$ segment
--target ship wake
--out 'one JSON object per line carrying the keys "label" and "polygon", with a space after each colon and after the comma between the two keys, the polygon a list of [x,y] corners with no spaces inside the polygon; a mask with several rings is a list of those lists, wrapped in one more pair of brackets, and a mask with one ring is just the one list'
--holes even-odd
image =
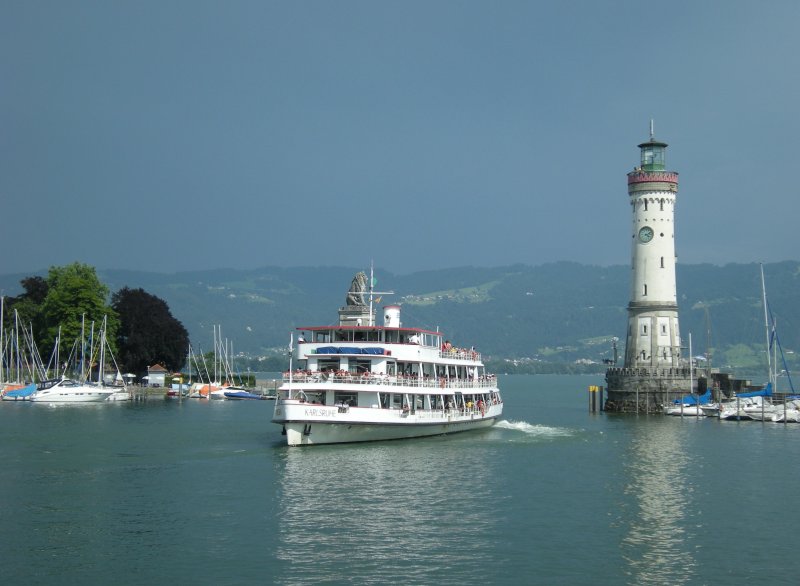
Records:
{"label": "ship wake", "polygon": [[564,437],[568,437],[573,435],[572,430],[564,428],[541,425],[536,425],[523,421],[514,421],[500,420],[495,425],[496,428],[520,432],[532,438],[539,438],[544,439]]}

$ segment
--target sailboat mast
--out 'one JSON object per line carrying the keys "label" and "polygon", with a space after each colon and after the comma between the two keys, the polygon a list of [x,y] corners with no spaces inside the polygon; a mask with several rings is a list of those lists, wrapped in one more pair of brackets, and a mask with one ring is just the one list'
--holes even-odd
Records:
{"label": "sailboat mast", "polygon": [[86,313],[82,314],[81,337],[81,381],[84,381],[85,361],[85,314]]}
{"label": "sailboat mast", "polygon": [[[764,309],[765,323],[766,348],[768,372],[768,382],[773,383],[773,374],[772,361],[770,353],[770,331],[768,313],[768,309],[765,285],[765,279],[764,277],[763,262],[760,266],[762,290],[762,297]],[[773,385],[773,392],[774,390],[774,383]]]}
{"label": "sailboat mast", "polygon": [[104,383],[104,370],[105,352],[106,336],[107,320],[107,316],[104,315],[102,330],[100,334],[100,360],[98,374],[98,384],[102,386]]}
{"label": "sailboat mast", "polygon": [[18,313],[15,308],[15,332],[16,354],[16,382],[21,382],[21,361],[20,352],[19,329],[19,322]]}
{"label": "sailboat mast", "polygon": [[4,348],[4,296],[0,295],[0,384],[4,383],[5,381],[3,373],[3,366],[5,357]]}
{"label": "sailboat mast", "polygon": [[689,391],[690,395],[694,395],[694,373],[693,369],[694,359],[692,347],[692,335],[690,331],[689,336],[689,355],[690,377],[690,387]]}
{"label": "sailboat mast", "polygon": [[57,379],[60,371],[60,352],[61,330],[61,326],[59,325],[56,339],[55,348],[55,375]]}

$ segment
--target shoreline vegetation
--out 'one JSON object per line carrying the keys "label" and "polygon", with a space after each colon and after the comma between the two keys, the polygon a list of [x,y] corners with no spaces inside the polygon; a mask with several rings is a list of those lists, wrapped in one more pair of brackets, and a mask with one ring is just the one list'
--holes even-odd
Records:
{"label": "shoreline vegetation", "polygon": [[[119,320],[109,319],[108,337],[124,371],[143,376],[147,367],[159,362],[170,372],[185,370],[187,340],[196,356],[208,355],[212,347],[210,324],[216,324],[235,344],[234,371],[284,371],[288,365],[286,344],[292,331],[303,323],[329,323],[331,300],[342,299],[341,284],[351,279],[353,269],[340,267],[261,268],[250,270],[217,270],[169,274],[115,270],[99,270],[77,263],[66,267],[52,267],[47,276],[0,275],[0,286],[5,292],[5,333],[14,330],[14,310],[19,310],[19,323],[26,324],[41,351],[50,351],[58,327],[65,345],[75,339],[81,323],[101,322],[105,314],[118,314]],[[629,266],[601,267],[559,262],[535,266],[517,265],[491,268],[465,267],[400,275],[376,270],[376,278],[397,293],[382,302],[402,304],[405,317],[427,329],[445,332],[454,342],[469,345],[478,339],[487,368],[496,374],[570,374],[603,375],[612,362],[617,348],[617,366],[621,366],[627,320],[625,304],[629,296]],[[685,339],[693,332],[698,366],[705,366],[704,356],[717,369],[760,382],[767,376],[760,274],[757,264],[678,265],[680,327]],[[794,373],[800,363],[800,262],[788,261],[763,265],[785,355],[782,367]],[[91,292],[92,306],[76,305],[75,287]],[[154,343],[170,333],[168,345]]]}

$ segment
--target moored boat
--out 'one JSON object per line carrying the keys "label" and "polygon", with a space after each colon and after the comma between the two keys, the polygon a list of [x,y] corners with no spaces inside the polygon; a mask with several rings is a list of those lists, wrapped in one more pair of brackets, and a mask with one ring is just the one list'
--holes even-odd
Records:
{"label": "moored boat", "polygon": [[711,399],[711,391],[707,390],[703,395],[688,395],[678,399],[674,400],[672,404],[664,409],[665,415],[680,416],[703,416],[707,415],[703,411],[703,406],[708,405]]}
{"label": "moored boat", "polygon": [[12,388],[6,388],[2,394],[2,401],[25,401],[30,400],[31,395],[38,389],[35,383],[32,383],[26,386],[16,385]]}
{"label": "moored boat", "polygon": [[800,423],[800,399],[796,398],[789,398],[783,403],[775,406],[775,408],[772,414],[772,421],[782,423]]}
{"label": "moored boat", "polygon": [[104,386],[78,382],[71,379],[63,378],[64,379],[43,381],[37,385],[37,390],[30,397],[30,401],[35,402],[60,403],[71,403],[102,402],[107,400],[109,396],[118,391],[119,389]]}
{"label": "moored boat", "polygon": [[441,332],[403,326],[400,321],[400,305],[383,307],[384,325],[374,325],[372,278],[368,290],[366,274],[360,272],[353,281],[345,307],[340,308],[338,325],[297,328],[302,334],[291,355],[302,367],[294,372],[291,364],[278,391],[272,421],[280,426],[289,446],[384,440],[428,436],[491,427],[502,414],[503,403],[495,376],[486,373],[480,354],[473,349],[455,348]]}
{"label": "moored boat", "polygon": [[227,387],[224,391],[224,395],[225,399],[234,400],[261,400],[266,398],[265,396],[253,393],[242,387]]}
{"label": "moored boat", "polygon": [[769,402],[768,396],[771,396],[771,388],[769,384],[763,390],[746,393],[736,394],[733,398],[717,403],[700,406],[705,415],[727,420],[743,420],[762,419],[759,415],[763,412],[769,413],[772,406]]}

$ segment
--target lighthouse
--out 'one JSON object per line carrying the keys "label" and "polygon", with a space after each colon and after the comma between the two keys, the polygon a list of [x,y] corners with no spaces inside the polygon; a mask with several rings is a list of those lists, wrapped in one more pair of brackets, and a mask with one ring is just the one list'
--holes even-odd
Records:
{"label": "lighthouse", "polygon": [[675,209],[678,187],[678,173],[666,169],[666,143],[656,140],[651,121],[649,141],[639,144],[641,162],[626,176],[631,216],[630,240],[631,244],[631,279],[630,300],[627,307],[627,330],[623,367],[611,367],[606,374],[608,397],[606,409],[612,411],[657,411],[676,392],[690,392],[691,379],[688,364],[682,356],[677,302],[675,240]]}

